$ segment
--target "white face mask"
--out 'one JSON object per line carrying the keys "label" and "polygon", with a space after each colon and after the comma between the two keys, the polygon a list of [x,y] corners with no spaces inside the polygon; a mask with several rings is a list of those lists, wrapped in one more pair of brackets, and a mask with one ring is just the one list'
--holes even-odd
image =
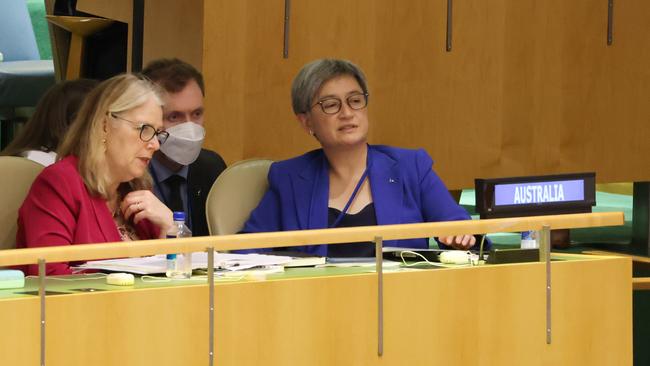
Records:
{"label": "white face mask", "polygon": [[168,138],[164,144],[160,146],[160,151],[164,153],[170,159],[182,165],[188,165],[195,161],[199,155],[205,135],[205,129],[199,124],[192,122],[183,122],[165,130],[170,134]]}

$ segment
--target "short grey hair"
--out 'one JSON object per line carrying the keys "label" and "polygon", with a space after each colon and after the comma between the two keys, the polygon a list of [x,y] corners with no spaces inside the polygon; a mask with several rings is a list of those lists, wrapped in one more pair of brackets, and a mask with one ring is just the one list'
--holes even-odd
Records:
{"label": "short grey hair", "polygon": [[323,84],[336,77],[343,75],[349,75],[354,77],[362,89],[363,93],[368,93],[367,83],[365,76],[360,68],[350,61],[338,59],[319,59],[306,64],[299,72],[293,81],[291,91],[292,103],[292,107],[295,114],[305,113],[309,111],[312,105],[315,96]]}

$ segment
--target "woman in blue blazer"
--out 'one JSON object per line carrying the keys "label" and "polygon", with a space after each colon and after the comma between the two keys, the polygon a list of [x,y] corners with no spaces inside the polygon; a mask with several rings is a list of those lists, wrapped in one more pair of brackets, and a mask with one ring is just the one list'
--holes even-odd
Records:
{"label": "woman in blue blazer", "polygon": [[[365,76],[357,66],[345,60],[322,59],[306,64],[293,81],[292,90],[293,109],[302,127],[321,144],[322,148],[291,159],[272,164],[268,175],[269,189],[244,226],[243,232],[262,232],[339,227],[396,224],[471,219],[466,211],[455,202],[442,182],[432,169],[433,161],[423,149],[415,150],[367,144],[369,124],[367,114],[368,91]],[[320,256],[374,256],[374,247],[368,243],[352,243],[340,245],[318,245],[290,248]],[[476,244],[476,238],[472,234],[437,238],[441,245],[466,250]],[[428,239],[412,239],[396,241],[386,241],[384,245],[417,248],[428,248]]]}

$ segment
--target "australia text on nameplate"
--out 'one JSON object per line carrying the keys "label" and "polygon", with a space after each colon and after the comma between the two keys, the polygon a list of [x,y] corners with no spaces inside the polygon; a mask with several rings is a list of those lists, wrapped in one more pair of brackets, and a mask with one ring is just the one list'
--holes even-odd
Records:
{"label": "australia text on nameplate", "polygon": [[552,203],[574,201],[579,201],[584,199],[584,180],[566,180],[564,181],[557,181],[511,184],[500,184],[495,186],[495,205],[514,205],[525,204]]}

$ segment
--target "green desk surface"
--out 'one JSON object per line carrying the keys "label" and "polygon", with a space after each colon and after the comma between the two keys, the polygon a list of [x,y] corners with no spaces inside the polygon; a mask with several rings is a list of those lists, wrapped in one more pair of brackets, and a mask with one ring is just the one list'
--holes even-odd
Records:
{"label": "green desk surface", "polygon": [[[134,286],[119,286],[106,284],[106,275],[98,272],[93,274],[86,274],[63,276],[50,276],[46,278],[46,291],[50,293],[48,296],[109,291],[123,291],[182,286],[203,285],[207,284],[207,276],[198,274],[187,280],[174,280],[159,276],[153,277],[148,276],[140,277],[136,276]],[[338,276],[368,274],[375,272],[374,266],[365,266],[363,267],[327,267],[315,268],[311,267],[293,268],[288,268],[282,273],[267,274],[263,280],[281,280],[328,276]],[[37,296],[39,287],[38,278],[34,276],[28,276],[25,281],[25,287],[14,289],[0,289],[0,301],[4,300],[22,298],[31,298]],[[248,277],[246,273],[242,271],[241,276],[215,277],[215,284],[229,284],[261,280]],[[444,269],[440,267],[416,268],[396,267],[398,268],[385,268],[383,273],[390,273],[404,271],[410,271]],[[576,260],[575,256],[568,256],[561,253],[553,253],[552,259],[556,261],[561,260]],[[456,268],[469,267],[466,265],[460,265]]]}
{"label": "green desk surface", "polygon": [[[142,277],[136,276],[134,286],[119,286],[106,284],[106,274],[90,274],[63,276],[51,276],[46,278],[46,292],[62,292],[68,294],[73,294],[87,292],[78,289],[93,289],[97,292],[108,291],[119,291],[195,285],[205,285],[207,281],[207,275],[195,275],[191,279],[173,280],[158,276],[154,279],[146,276]],[[265,280],[277,280],[327,276],[354,275],[374,272],[374,267],[340,267],[306,268],[287,268],[284,273],[267,274]],[[27,276],[24,288],[0,290],[0,301],[7,299],[13,299],[23,297],[34,297],[34,294],[24,294],[24,292],[33,292],[37,295],[39,287],[37,277]],[[250,281],[259,281],[259,279],[252,279],[243,271],[239,277],[232,274],[228,277],[215,277],[215,284],[239,283]]]}

